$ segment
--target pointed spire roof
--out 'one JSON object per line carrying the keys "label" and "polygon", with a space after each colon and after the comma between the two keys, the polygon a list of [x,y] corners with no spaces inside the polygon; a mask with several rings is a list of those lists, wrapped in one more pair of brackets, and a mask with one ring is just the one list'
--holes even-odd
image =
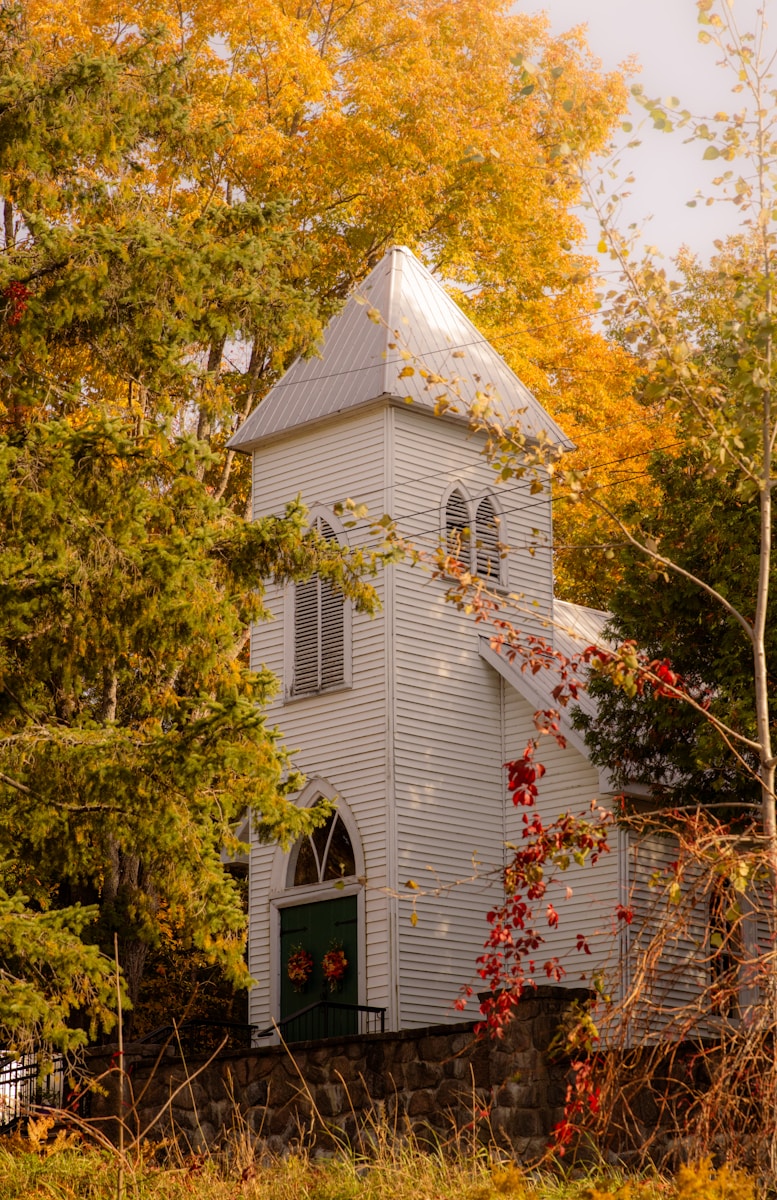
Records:
{"label": "pointed spire roof", "polygon": [[[474,402],[477,391],[490,384],[496,392],[498,417],[511,420],[519,409],[521,427],[530,437],[543,431],[551,441],[571,449],[571,443],[524,385],[433,276],[406,247],[391,247],[325,329],[318,357],[298,358],[228,442],[230,448],[247,452],[268,437],[363,406],[379,398],[412,401],[415,406],[431,410],[439,387],[427,391],[418,366],[449,379],[456,377],[464,405]],[[413,356],[408,362],[395,343],[394,331],[399,331],[399,345]],[[382,318],[379,324],[369,318],[367,309],[376,309]],[[406,365],[415,366],[415,374],[399,378]]]}

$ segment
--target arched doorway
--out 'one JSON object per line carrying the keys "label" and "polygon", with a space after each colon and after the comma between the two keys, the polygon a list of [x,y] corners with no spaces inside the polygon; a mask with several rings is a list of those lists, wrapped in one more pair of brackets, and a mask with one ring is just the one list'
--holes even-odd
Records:
{"label": "arched doorway", "polygon": [[[297,842],[287,859],[284,897],[278,899],[279,921],[279,1015],[287,1042],[357,1032],[362,960],[360,916],[362,904],[362,858],[353,820],[340,802],[340,808],[322,826]],[[320,789],[312,803],[322,798]],[[288,1020],[299,1013],[299,1020]]]}

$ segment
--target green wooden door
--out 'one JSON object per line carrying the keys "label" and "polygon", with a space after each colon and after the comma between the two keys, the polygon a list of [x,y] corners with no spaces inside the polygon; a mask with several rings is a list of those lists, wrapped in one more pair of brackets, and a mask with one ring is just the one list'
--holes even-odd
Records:
{"label": "green wooden door", "polygon": [[[321,1000],[354,1005],[358,1004],[358,953],[357,896],[328,899],[281,909],[281,960],[280,1016],[282,1020]],[[293,1041],[358,1032],[358,1013],[329,1008],[304,1016],[284,1027],[286,1040]],[[287,964],[290,956],[298,946],[307,950],[313,958],[313,971],[303,991],[296,991],[288,977]],[[341,943],[348,964],[345,975],[337,990],[332,991],[323,973],[322,960],[333,943]]]}

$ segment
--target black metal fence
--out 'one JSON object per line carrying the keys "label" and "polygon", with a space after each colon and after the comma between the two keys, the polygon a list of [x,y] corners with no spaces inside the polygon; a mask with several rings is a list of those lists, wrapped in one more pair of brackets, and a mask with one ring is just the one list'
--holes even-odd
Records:
{"label": "black metal fence", "polygon": [[385,1008],[362,1005],[356,1005],[327,1000],[323,1000],[308,1006],[278,1022],[274,1025],[256,1033],[256,1038],[269,1037],[278,1029],[284,1040],[289,1043],[307,1040],[316,1040],[340,1036],[372,1034],[385,1031]]}
{"label": "black metal fence", "polygon": [[170,1024],[159,1028],[139,1039],[141,1043],[152,1044],[167,1044],[171,1049],[193,1054],[209,1053],[221,1049],[234,1050],[251,1047],[254,1026],[233,1022],[222,1022],[214,1020],[203,1019],[186,1021],[178,1025]]}
{"label": "black metal fence", "polygon": [[236,1050],[250,1048],[256,1040],[271,1036],[278,1031],[287,1043],[322,1039],[347,1035],[385,1032],[385,1008],[323,1000],[308,1006],[262,1031],[251,1025],[211,1020],[194,1020],[183,1022],[179,1025],[170,1024],[154,1030],[139,1040],[143,1043],[165,1045],[173,1052],[196,1055],[208,1054],[220,1050]]}
{"label": "black metal fence", "polygon": [[0,1134],[10,1133],[34,1108],[42,1107],[62,1108],[64,1104],[65,1082],[65,1062],[61,1055],[54,1056],[53,1062],[43,1063],[36,1054],[27,1054],[16,1058],[0,1053]]}

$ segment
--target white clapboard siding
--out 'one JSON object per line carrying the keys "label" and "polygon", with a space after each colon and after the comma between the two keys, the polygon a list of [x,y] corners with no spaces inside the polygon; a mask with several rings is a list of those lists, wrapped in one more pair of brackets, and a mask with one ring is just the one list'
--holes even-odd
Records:
{"label": "white clapboard siding", "polygon": [[[404,1027],[462,1019],[452,1006],[463,984],[477,984],[476,961],[487,933],[486,914],[500,898],[504,833],[502,680],[478,655],[479,626],[445,601],[446,581],[429,579],[429,572],[403,562],[394,569],[395,759],[397,822],[397,882],[400,893],[399,924],[401,1022]],[[495,475],[481,454],[482,444],[459,425],[437,421],[411,408],[393,411],[395,479],[393,513],[402,531],[427,552],[470,522],[463,504],[451,487],[459,482],[475,509],[497,485]],[[549,611],[552,582],[549,554],[545,548],[515,564],[515,585],[540,598],[540,610]],[[502,540],[527,544],[527,523],[516,509],[518,496],[501,488],[498,501],[507,512]],[[539,506],[531,521],[549,533],[549,515]],[[411,924],[414,896],[417,924]],[[418,892],[405,886],[410,880],[418,885]],[[467,1011],[475,1016],[476,1001]]]}
{"label": "white clapboard siding", "polygon": [[[659,1037],[718,1036],[723,1014],[715,1001],[714,949],[709,938],[715,927],[711,911],[715,885],[721,878],[710,874],[710,863],[682,867],[680,889],[669,890],[676,877],[672,866],[681,854],[675,838],[654,833],[639,837],[631,834],[629,852],[630,890],[634,921],[629,931],[630,951],[628,962],[631,986],[642,1001],[635,1008],[631,1040]],[[737,898],[744,916],[734,943],[740,958],[736,996],[733,1009],[725,1012],[726,1019],[744,1016],[760,1001],[757,980],[765,958],[773,954],[766,918],[766,897],[756,891]]]}
{"label": "white clapboard siding", "polygon": [[499,541],[511,547],[502,580],[509,590],[526,598],[527,613],[515,614],[517,627],[539,631],[552,608],[553,596],[551,496],[549,486],[539,493],[531,496],[532,479],[501,481],[482,455],[484,442],[458,423],[443,421],[411,406],[393,411],[393,434],[395,471],[392,512],[401,529],[418,547],[430,553],[444,540],[447,525],[443,502],[456,482],[462,485],[475,509],[484,498],[494,496],[500,514]]}
{"label": "white clapboard siding", "polygon": [[[353,616],[353,687],[289,700],[284,623],[293,619],[293,610],[278,588],[268,588],[267,601],[276,619],[255,629],[252,641],[253,661],[273,669],[283,685],[270,710],[302,771],[325,778],[347,802],[359,828],[366,860],[367,1002],[388,1007],[390,1026],[409,1027],[462,1019],[452,1005],[463,985],[477,983],[476,960],[487,934],[486,913],[500,899],[505,833],[505,685],[478,650],[482,627],[444,600],[448,581],[431,579],[429,569],[405,560],[380,575],[376,584],[385,608],[375,620]],[[459,424],[439,420],[419,410],[389,405],[352,414],[259,448],[254,459],[255,513],[280,512],[289,496],[299,491],[307,504],[327,506],[349,495],[376,515],[387,510],[420,550],[431,554],[446,535],[445,499],[458,480],[474,513],[483,510],[485,537],[481,571],[488,573],[495,548],[495,524],[487,498],[495,492],[499,541],[512,546],[503,581],[526,600],[516,624],[528,633],[542,633],[552,608],[551,518],[549,492],[530,497],[528,480],[500,485],[481,453],[482,443]],[[280,853],[271,847],[252,847],[251,970],[258,982],[251,998],[251,1022],[269,1024],[274,964],[266,896]],[[414,896],[417,923],[411,923]]]}
{"label": "white clapboard siding", "polygon": [[[559,882],[550,889],[541,905],[537,906],[538,930],[546,940],[536,957],[538,968],[551,958],[557,957],[566,973],[562,982],[570,987],[590,986],[594,971],[604,971],[610,987],[616,982],[620,953],[620,941],[616,924],[615,909],[620,899],[624,867],[616,829],[608,841],[611,849],[594,864],[572,865],[558,876]],[[547,772],[538,783],[537,807],[543,823],[547,825],[565,813],[590,815],[591,802],[600,800],[598,772],[571,743],[562,749],[551,737],[543,737],[535,758],[545,766]],[[506,760],[520,758],[530,738],[536,735],[533,706],[506,684]],[[519,845],[523,840],[523,807],[515,807],[508,799],[506,821],[507,842]],[[545,919],[544,905],[551,901],[559,914],[558,927],[549,928]],[[585,938],[591,951],[590,955],[577,949],[578,934]],[[548,982],[543,973],[538,982]]]}
{"label": "white clapboard siding", "polygon": [[[327,781],[346,802],[358,826],[365,862],[365,1003],[389,1007],[389,1020],[397,1020],[392,1010],[390,902],[387,896],[387,830],[388,792],[385,617],[354,614],[320,588],[321,620],[333,622],[352,619],[352,687],[287,699],[290,680],[283,677],[294,657],[285,655],[285,641],[294,634],[284,626],[293,619],[293,606],[279,587],[269,587],[266,598],[275,620],[256,626],[252,636],[252,660],[255,665],[266,664],[280,679],[280,689],[269,710],[269,721],[280,729],[286,745],[292,749],[294,765],[311,777],[318,776]],[[254,456],[254,516],[280,512],[297,493],[310,508],[319,505],[330,511],[334,504],[349,497],[378,513],[384,511],[385,412],[375,410],[353,413],[328,427],[287,434],[285,440],[259,447]],[[269,916],[271,877],[282,855],[278,848],[254,843],[251,856],[250,970],[257,983],[250,996],[250,1022],[263,1026],[278,1014],[271,1011],[272,973],[280,969],[271,940]],[[320,663],[324,686],[332,686],[337,663]],[[375,580],[378,593],[385,599],[385,575]],[[363,536],[357,528],[346,535],[353,541]]]}
{"label": "white clapboard siding", "polygon": [[[643,836],[628,835],[628,888],[629,902],[634,914],[628,937],[628,966],[630,987],[639,995],[640,1004],[635,1011],[632,1038],[663,1036],[674,1030],[678,1037],[700,1029],[693,1015],[700,996],[709,984],[707,957],[708,909],[704,897],[695,897],[693,872],[684,871],[684,893],[679,903],[670,896],[670,884],[673,878],[671,865],[678,857],[678,847],[674,838],[651,833]],[[658,955],[655,940],[659,929],[663,931]]]}

